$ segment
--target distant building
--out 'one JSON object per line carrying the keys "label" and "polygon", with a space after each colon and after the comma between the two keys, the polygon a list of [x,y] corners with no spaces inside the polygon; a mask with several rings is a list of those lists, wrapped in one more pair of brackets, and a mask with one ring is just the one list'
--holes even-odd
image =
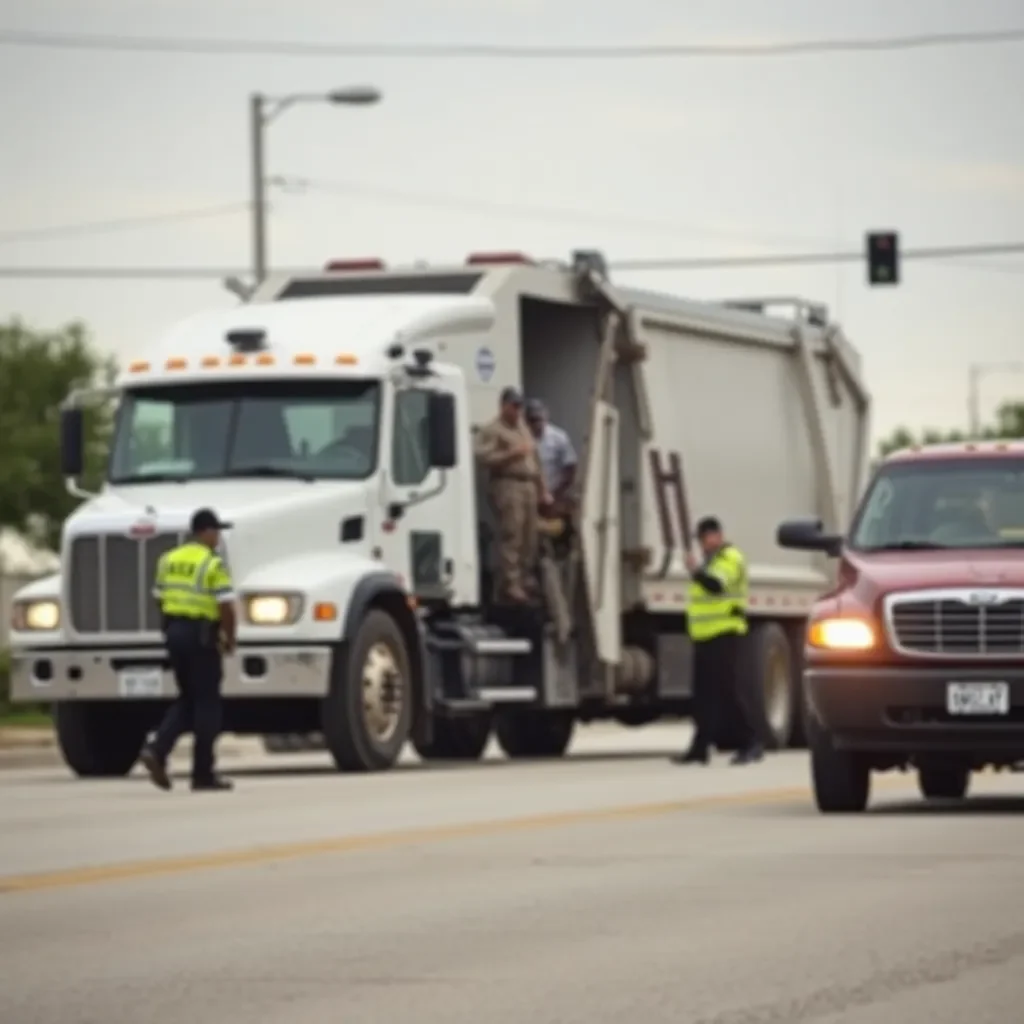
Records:
{"label": "distant building", "polygon": [[33,579],[57,571],[59,567],[59,559],[55,554],[35,548],[21,537],[9,531],[0,531],[0,648],[6,644],[11,620],[11,608],[15,592]]}
{"label": "distant building", "polygon": [[0,574],[24,576],[36,576],[57,571],[59,567],[59,557],[54,553],[36,548],[19,535],[8,530],[0,530]]}

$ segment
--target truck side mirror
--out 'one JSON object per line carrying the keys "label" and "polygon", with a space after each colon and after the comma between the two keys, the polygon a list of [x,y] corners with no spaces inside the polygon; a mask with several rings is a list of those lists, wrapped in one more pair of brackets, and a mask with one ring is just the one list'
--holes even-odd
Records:
{"label": "truck side mirror", "polygon": [[456,406],[453,395],[441,392],[430,392],[427,427],[428,431],[428,449],[429,461],[432,468],[445,469],[454,468],[457,464]]}
{"label": "truck side mirror", "polygon": [[84,429],[84,413],[81,408],[73,407],[61,410],[60,421],[60,462],[62,475],[66,478],[78,478],[83,474],[85,458]]}
{"label": "truck side mirror", "polygon": [[823,530],[823,525],[820,519],[796,519],[783,522],[777,529],[776,542],[780,547],[794,550],[813,551],[820,551],[832,557],[839,557],[842,547],[842,536],[834,534],[826,534]]}

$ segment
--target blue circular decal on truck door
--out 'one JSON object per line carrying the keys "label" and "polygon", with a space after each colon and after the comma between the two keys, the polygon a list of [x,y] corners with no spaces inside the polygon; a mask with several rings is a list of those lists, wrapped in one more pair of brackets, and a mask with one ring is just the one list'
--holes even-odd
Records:
{"label": "blue circular decal on truck door", "polygon": [[489,382],[495,371],[496,367],[496,359],[494,353],[485,346],[477,350],[475,363],[478,377],[485,383]]}

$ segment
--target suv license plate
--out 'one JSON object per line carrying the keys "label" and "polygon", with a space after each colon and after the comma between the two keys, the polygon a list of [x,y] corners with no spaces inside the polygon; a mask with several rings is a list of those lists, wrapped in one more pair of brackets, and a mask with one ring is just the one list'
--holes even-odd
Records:
{"label": "suv license plate", "polygon": [[947,685],[946,704],[948,714],[962,716],[1004,716],[1010,713],[1010,686],[1004,682],[952,682]]}

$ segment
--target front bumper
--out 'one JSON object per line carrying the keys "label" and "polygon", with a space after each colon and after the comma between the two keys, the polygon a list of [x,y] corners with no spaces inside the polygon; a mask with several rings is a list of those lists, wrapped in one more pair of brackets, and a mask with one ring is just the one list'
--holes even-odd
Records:
{"label": "front bumper", "polygon": [[[902,753],[952,752],[996,754],[1024,758],[1024,665],[1013,667],[878,667],[874,666],[811,668],[804,671],[804,688],[810,714],[823,726],[838,749]],[[950,715],[946,709],[946,687],[949,682],[1006,682],[1010,691],[1010,714],[981,717]]]}
{"label": "front bumper", "polygon": [[[165,649],[152,647],[126,648],[101,648],[75,649],[58,648],[13,650],[11,672],[12,699],[16,702],[41,703],[56,701],[126,699],[123,673],[127,670],[159,670],[159,682],[153,672],[152,686],[141,690],[136,686],[130,694],[131,699],[166,699],[175,696],[177,692]],[[333,654],[331,646],[241,646],[235,654],[224,659],[223,695],[228,698],[324,697],[328,692]]]}

